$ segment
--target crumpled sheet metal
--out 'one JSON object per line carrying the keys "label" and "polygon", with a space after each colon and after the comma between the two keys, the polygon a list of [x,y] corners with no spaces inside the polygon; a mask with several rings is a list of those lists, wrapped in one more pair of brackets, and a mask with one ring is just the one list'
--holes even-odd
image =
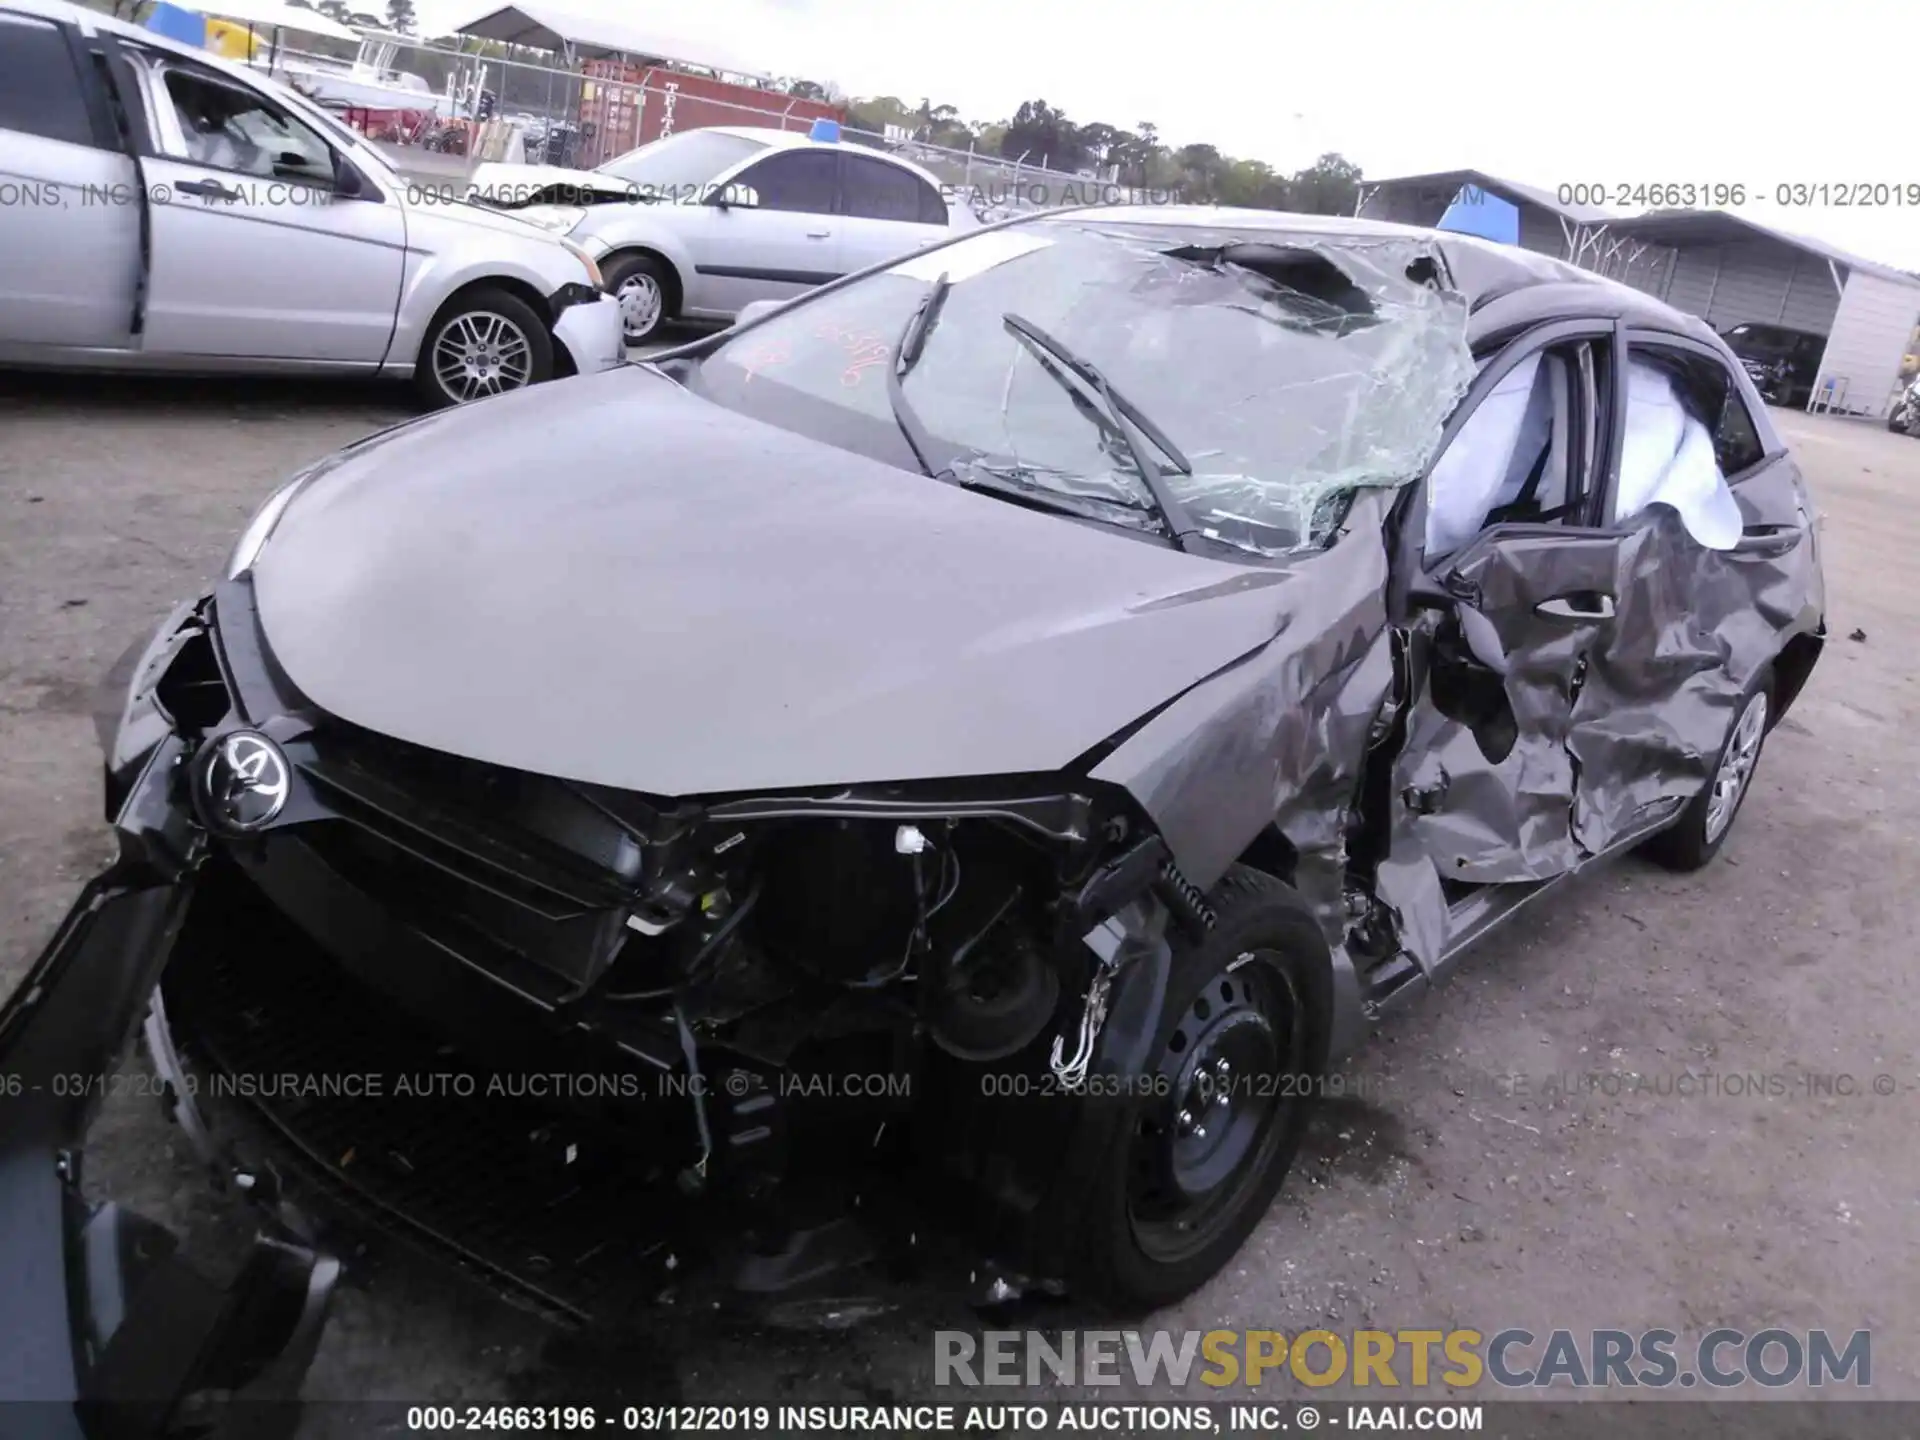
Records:
{"label": "crumpled sheet metal", "polygon": [[[1460,573],[1478,587],[1479,605],[1508,639],[1528,642],[1510,650],[1502,688],[1520,737],[1505,759],[1489,760],[1468,725],[1440,713],[1432,702],[1431,678],[1417,698],[1394,778],[1395,795],[1444,787],[1443,808],[1424,815],[1396,802],[1390,859],[1376,873],[1377,894],[1396,916],[1402,945],[1429,969],[1441,961],[1447,945],[1447,914],[1440,879],[1485,883],[1549,880],[1625,839],[1699,792],[1729,730],[1740,695],[1791,634],[1815,630],[1825,609],[1814,532],[1792,460],[1779,460],[1731,489],[1748,537],[1732,549],[1701,551],[1676,509],[1655,505],[1621,537],[1508,539],[1460,555]],[[1525,613],[1541,600],[1581,588],[1615,596],[1615,615],[1604,631],[1530,624]],[[1432,651],[1439,619],[1422,620],[1432,666],[1453,663]]]}
{"label": "crumpled sheet metal", "polygon": [[[1663,803],[1690,796],[1704,784],[1734,719],[1738,700],[1757,669],[1777,654],[1784,631],[1813,628],[1825,607],[1810,528],[1780,554],[1735,549],[1712,552],[1683,564],[1678,557],[1686,542],[1682,520],[1673,511],[1655,511],[1623,552],[1618,606],[1622,617],[1641,619],[1606,653],[1596,655],[1575,706],[1569,748],[1585,781],[1576,793],[1574,832],[1586,851],[1604,849]],[[1794,523],[1796,500],[1779,468],[1734,491],[1745,526]]]}
{"label": "crumpled sheet metal", "polygon": [[1344,941],[1345,826],[1373,723],[1393,683],[1393,666],[1384,603],[1388,559],[1378,537],[1388,497],[1360,496],[1350,520],[1355,542],[1299,563],[1274,593],[1282,612],[1275,639],[1254,655],[1196,687],[1151,720],[1096,767],[1093,777],[1126,787],[1150,814],[1188,880],[1210,887],[1267,825],[1276,825],[1298,854],[1295,883],[1336,950]]}
{"label": "crumpled sheet metal", "polygon": [[[1575,787],[1573,764],[1565,745],[1566,696],[1577,686],[1576,670],[1595,640],[1593,629],[1540,618],[1534,608],[1547,599],[1579,591],[1612,591],[1619,543],[1608,536],[1544,534],[1468,546],[1450,568],[1479,592],[1475,608],[1499,629],[1509,668],[1503,688],[1518,736],[1510,754],[1498,761],[1486,759],[1471,729],[1430,706],[1417,706],[1409,724],[1414,734],[1402,752],[1394,793],[1444,784],[1444,809],[1406,819],[1413,847],[1445,858],[1444,878],[1476,884],[1548,879],[1572,867],[1579,857],[1568,830],[1568,809]],[[1436,656],[1435,665],[1456,663]]]}
{"label": "crumpled sheet metal", "polygon": [[[1438,247],[1422,240],[1341,238],[1338,242],[1274,231],[1260,247],[1319,258],[1346,277],[1354,293],[1350,304],[1329,300],[1227,259],[1210,266],[1166,253],[1165,239],[1139,243],[1139,271],[1124,282],[1126,294],[1145,309],[1136,330],[1143,341],[1152,334],[1152,312],[1185,308],[1238,313],[1267,322],[1260,339],[1261,363],[1209,378],[1213,433],[1208,449],[1258,459],[1258,474],[1223,468],[1196,454],[1193,474],[1167,476],[1169,488],[1201,521],[1239,518],[1298,537],[1292,550],[1313,550],[1325,543],[1331,500],[1357,488],[1405,486],[1425,472],[1449,417],[1477,373],[1467,338],[1466,298],[1411,278],[1440,263]],[[1249,243],[1246,232],[1194,231],[1180,248],[1182,257]],[[1128,389],[1126,357],[1118,354],[1103,362],[1117,387]],[[1135,239],[1124,227],[1103,226],[1099,232]]]}

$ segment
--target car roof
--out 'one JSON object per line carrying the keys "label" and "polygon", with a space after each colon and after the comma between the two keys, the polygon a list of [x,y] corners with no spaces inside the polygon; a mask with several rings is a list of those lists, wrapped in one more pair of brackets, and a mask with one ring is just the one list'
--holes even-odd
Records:
{"label": "car roof", "polygon": [[758,141],[773,149],[795,149],[812,148],[856,153],[894,165],[915,175],[937,190],[941,190],[943,182],[925,169],[891,152],[856,143],[817,140],[805,131],[791,131],[773,127],[723,125],[699,127],[702,131]]}
{"label": "car roof", "polygon": [[1469,235],[1366,218],[1206,205],[1108,204],[1042,212],[1016,223],[1059,222],[1138,225],[1337,242],[1394,238],[1430,242],[1441,251],[1455,285],[1476,313],[1498,306],[1500,328],[1546,321],[1561,315],[1592,315],[1622,318],[1634,324],[1671,331],[1723,350],[1725,345],[1706,323],[1640,290],[1541,253]]}

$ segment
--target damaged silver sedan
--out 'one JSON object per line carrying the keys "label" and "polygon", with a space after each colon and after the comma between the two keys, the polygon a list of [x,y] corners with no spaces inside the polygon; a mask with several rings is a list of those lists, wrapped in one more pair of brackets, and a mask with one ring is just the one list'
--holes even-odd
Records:
{"label": "damaged silver sedan", "polygon": [[[1633,847],[1676,869],[1704,865],[1729,836],[1769,731],[1806,682],[1825,634],[1816,538],[1804,484],[1739,364],[1711,330],[1643,295],[1523,251],[1383,224],[1225,210],[1088,209],[995,226],[833,285],[657,361],[408,422],[295,476],[246,529],[223,580],[128,657],[103,720],[108,805],[125,857],[91,889],[7,1017],[9,1045],[84,983],[97,1022],[78,1054],[98,1067],[138,1013],[177,1121],[274,1219],[291,1256],[325,1250],[308,1217],[340,1202],[563,1319],[610,1319],[694,1286],[764,1300],[851,1292],[849,1272],[949,1271],[990,1295],[1061,1289],[1124,1313],[1174,1302],[1219,1271],[1260,1221],[1297,1153],[1316,1087],[1380,1014],[1438,982],[1470,942],[1559,881]],[[74,1149],[78,1115],[36,1130],[44,1151]]]}

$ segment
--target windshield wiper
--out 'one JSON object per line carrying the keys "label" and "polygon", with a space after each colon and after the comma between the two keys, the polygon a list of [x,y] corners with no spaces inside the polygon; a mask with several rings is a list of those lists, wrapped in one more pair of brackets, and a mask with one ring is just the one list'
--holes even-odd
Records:
{"label": "windshield wiper", "polygon": [[1162,451],[1181,474],[1192,475],[1192,464],[1176,446],[1139,408],[1116,392],[1101,370],[1019,315],[1008,311],[1002,317],[1006,329],[1044,361],[1041,367],[1048,374],[1064,381],[1060,366],[1095,392],[1102,402],[1104,416],[1125,443],[1167,533],[1183,549],[1189,549],[1189,538],[1200,533],[1199,527],[1165,483],[1165,469],[1147,454],[1148,442]]}
{"label": "windshield wiper", "polygon": [[937,444],[905,395],[902,382],[922,353],[928,336],[938,319],[938,313],[951,286],[949,274],[943,271],[923,297],[909,318],[890,355],[886,374],[888,399],[898,426],[924,472],[932,478],[943,473],[933,465],[930,457]]}
{"label": "windshield wiper", "polygon": [[1150,522],[1157,517],[1153,511],[1135,504],[1106,501],[1059,491],[1039,484],[1031,478],[1040,473],[1014,462],[1006,465],[984,460],[953,465],[942,475],[962,487],[996,495],[1027,507],[1105,524],[1128,523],[1116,519],[1109,511],[1127,511]]}

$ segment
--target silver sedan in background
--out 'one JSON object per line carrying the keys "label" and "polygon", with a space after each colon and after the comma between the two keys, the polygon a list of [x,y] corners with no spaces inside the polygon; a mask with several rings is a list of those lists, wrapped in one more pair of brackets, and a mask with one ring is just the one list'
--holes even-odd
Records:
{"label": "silver sedan in background", "polygon": [[428,405],[459,403],[573,373],[607,369],[624,359],[617,303],[603,292],[598,264],[574,243],[493,209],[415,193],[375,149],[323,110],[254,71],[60,0],[0,0],[0,303],[0,363],[91,369],[160,369],[205,373],[278,371],[411,377]]}

